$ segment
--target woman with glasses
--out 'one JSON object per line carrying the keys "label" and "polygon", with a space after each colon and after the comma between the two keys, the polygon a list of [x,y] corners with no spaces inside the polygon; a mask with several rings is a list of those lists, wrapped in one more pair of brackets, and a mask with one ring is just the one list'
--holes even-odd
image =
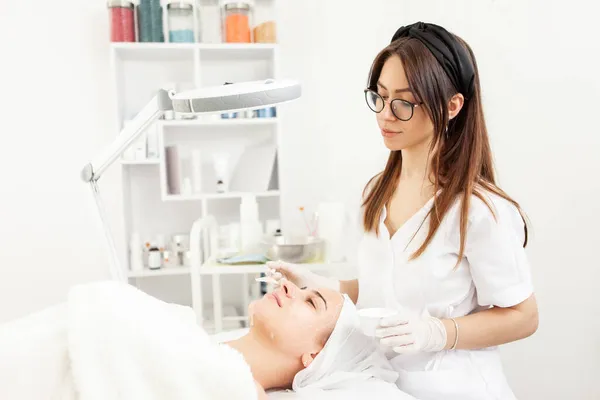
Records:
{"label": "woman with glasses", "polygon": [[340,281],[310,273],[299,266],[278,262],[270,263],[271,275],[277,279],[284,277],[302,286],[331,287],[349,295],[359,308],[384,308],[393,310],[396,314],[382,319],[376,334],[400,376],[397,383],[401,389],[419,399],[507,400],[516,399],[506,380],[496,346],[529,337],[538,329],[538,315],[528,260],[524,248],[527,243],[527,225],[518,203],[497,185],[482,104],[480,82],[476,61],[471,49],[463,40],[438,25],[419,22],[399,29],[388,46],[379,53],[372,65],[365,94],[366,104],[375,114],[384,143],[390,152],[386,168],[366,185],[362,209],[363,238],[359,248],[358,280]]}

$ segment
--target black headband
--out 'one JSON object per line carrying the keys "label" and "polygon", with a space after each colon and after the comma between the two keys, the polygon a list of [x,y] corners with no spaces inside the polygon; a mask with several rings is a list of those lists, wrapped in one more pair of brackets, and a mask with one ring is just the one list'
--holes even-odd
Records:
{"label": "black headband", "polygon": [[470,98],[473,93],[474,87],[474,69],[466,49],[452,34],[442,27],[428,23],[418,22],[413,24],[399,28],[392,38],[392,42],[403,37],[407,37],[416,38],[426,46],[434,56],[447,74],[457,91],[463,94],[466,98]]}

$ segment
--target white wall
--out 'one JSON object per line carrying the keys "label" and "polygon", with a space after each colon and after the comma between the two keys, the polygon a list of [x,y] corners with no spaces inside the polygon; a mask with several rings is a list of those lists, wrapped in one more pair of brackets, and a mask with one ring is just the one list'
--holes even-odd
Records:
{"label": "white wall", "polygon": [[[67,0],[59,3],[40,1],[3,1],[0,7],[0,34],[2,38],[0,70],[0,108],[2,112],[2,141],[0,155],[0,322],[63,300],[70,284],[106,277],[106,255],[93,212],[93,204],[86,187],[79,178],[81,168],[100,146],[109,142],[113,136],[113,108],[111,104],[107,33],[107,15],[104,1]],[[112,170],[103,185],[109,200],[120,185]]]}
{"label": "white wall", "polygon": [[[282,73],[304,81],[304,98],[286,108],[287,119],[282,172],[286,184],[284,201],[287,225],[301,230],[296,205],[311,207],[324,198],[339,199],[356,205],[364,181],[378,169],[386,155],[362,95],[370,62],[399,26],[419,19],[444,24],[468,40],[477,54],[482,76],[486,110],[502,186],[520,201],[534,223],[530,251],[541,314],[540,330],[531,339],[503,348],[507,374],[520,399],[596,399],[600,394],[595,378],[600,372],[600,321],[600,302],[595,295],[600,277],[600,264],[594,254],[597,238],[600,158],[600,136],[595,118],[600,97],[599,60],[600,48],[595,30],[598,8],[583,0],[569,2],[508,0],[437,1],[377,0],[354,2],[335,0],[279,0]],[[59,3],[33,1],[3,3],[0,13],[0,37],[4,38],[0,66],[1,107],[4,124],[0,157],[0,322],[62,300],[70,284],[106,277],[106,256],[86,187],[77,178],[81,166],[100,146],[109,142],[113,134],[113,110],[109,74],[106,11],[104,1],[67,1]],[[113,171],[102,183],[108,199],[119,190],[118,175]],[[35,88],[41,93],[34,103],[28,94]],[[120,204],[108,203],[114,219]],[[38,103],[41,108],[35,114],[26,108]]]}

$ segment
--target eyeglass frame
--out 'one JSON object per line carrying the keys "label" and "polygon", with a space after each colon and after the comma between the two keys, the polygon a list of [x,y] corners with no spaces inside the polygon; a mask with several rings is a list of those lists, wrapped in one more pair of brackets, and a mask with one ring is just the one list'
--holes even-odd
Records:
{"label": "eyeglass frame", "polygon": [[[365,100],[370,110],[376,113],[381,113],[385,108],[386,102],[390,107],[390,109],[395,118],[401,121],[405,122],[410,120],[414,115],[414,109],[419,106],[423,104],[422,102],[417,103],[413,103],[409,101],[402,99],[393,99],[389,101],[384,100],[382,96],[374,90],[369,88],[364,89]],[[411,116],[407,119],[402,119],[397,116],[394,111],[392,104],[395,101],[399,101],[410,105],[411,109]],[[376,111],[371,108],[367,99],[367,92],[371,92],[380,97],[383,103],[383,107],[380,111]]]}

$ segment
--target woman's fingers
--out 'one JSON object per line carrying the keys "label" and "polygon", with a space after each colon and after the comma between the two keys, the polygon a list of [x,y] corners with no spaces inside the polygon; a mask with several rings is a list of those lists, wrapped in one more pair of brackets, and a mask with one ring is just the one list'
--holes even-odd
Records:
{"label": "woman's fingers", "polygon": [[380,344],[384,346],[391,347],[400,347],[412,345],[414,344],[414,335],[410,334],[404,334],[406,335],[394,336],[386,338],[380,340]]}
{"label": "woman's fingers", "polygon": [[381,327],[391,327],[400,325],[404,325],[408,324],[408,318],[400,314],[396,314],[389,317],[385,317],[380,320],[379,325]]}
{"label": "woman's fingers", "polygon": [[266,263],[266,267],[279,271],[290,272],[291,268],[291,265],[282,261],[270,261]]}
{"label": "woman's fingers", "polygon": [[281,279],[283,276],[283,274],[273,269],[269,269],[265,274],[267,276],[277,280]]}
{"label": "woman's fingers", "polygon": [[285,276],[288,279],[293,280],[295,276],[292,265],[279,261],[274,262],[267,262],[266,266],[269,268],[267,272],[267,276],[271,276],[275,279],[280,279]]}
{"label": "woman's fingers", "polygon": [[391,327],[381,328],[376,329],[375,336],[381,338],[386,338],[390,337],[407,335],[413,332],[410,326],[406,324],[407,325],[399,325]]}
{"label": "woman's fingers", "polygon": [[269,277],[276,281],[274,284],[276,287],[280,286],[283,280],[290,279],[291,277],[288,267],[285,263],[278,261],[270,261],[265,265],[269,268],[265,274],[265,276]]}

